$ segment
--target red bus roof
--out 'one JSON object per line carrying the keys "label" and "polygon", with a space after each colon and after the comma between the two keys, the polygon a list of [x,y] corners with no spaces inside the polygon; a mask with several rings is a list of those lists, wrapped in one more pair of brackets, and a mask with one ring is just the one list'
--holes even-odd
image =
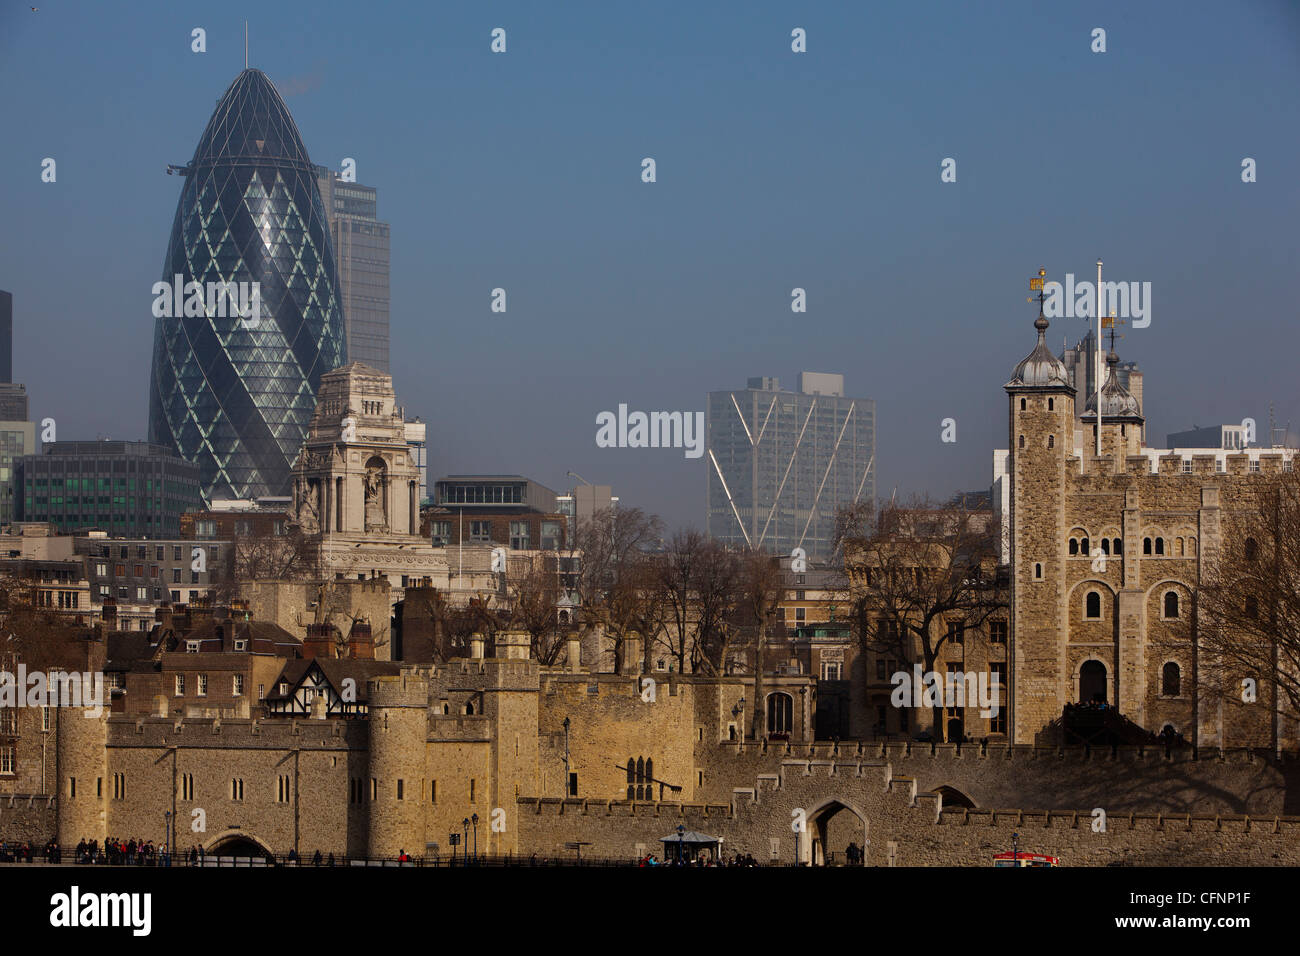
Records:
{"label": "red bus roof", "polygon": [[994,860],[1010,860],[1014,862],[1019,860],[1042,861],[1049,861],[1055,864],[1059,864],[1059,858],[1049,855],[1035,854],[1024,851],[1007,851],[1007,852],[996,854]]}

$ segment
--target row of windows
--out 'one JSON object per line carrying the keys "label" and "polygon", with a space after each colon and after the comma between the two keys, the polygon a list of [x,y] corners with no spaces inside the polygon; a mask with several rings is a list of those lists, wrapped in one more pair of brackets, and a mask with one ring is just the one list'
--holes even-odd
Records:
{"label": "row of windows", "polygon": [[[366,800],[377,801],[379,791],[378,778],[370,777],[367,799],[365,781],[361,778],[349,778],[349,803],[358,804]],[[404,779],[398,778],[396,782],[395,797],[401,802],[407,799]],[[476,803],[477,789],[477,778],[469,778],[468,782],[469,802]],[[438,780],[430,780],[429,785],[429,801],[436,804],[438,797]],[[423,800],[423,781],[421,781],[419,799]]]}
{"label": "row of windows", "polygon": [[[235,697],[243,696],[245,685],[245,676],[241,674],[232,674],[231,679],[231,694]],[[209,676],[203,673],[195,675],[196,696],[207,696],[209,685]],[[176,674],[174,678],[175,696],[182,697],[186,695],[187,679],[185,674]],[[247,642],[237,641],[235,650],[244,650]],[[189,642],[192,648],[187,645],[187,649],[197,653],[197,641]],[[261,697],[260,689],[263,685],[259,685],[259,700]]]}
{"label": "row of windows", "polygon": [[[1179,593],[1171,590],[1164,593],[1162,604],[1163,619],[1176,619],[1180,617],[1180,602]],[[1089,591],[1085,597],[1084,617],[1090,619],[1101,619],[1101,594],[1096,591]]]}

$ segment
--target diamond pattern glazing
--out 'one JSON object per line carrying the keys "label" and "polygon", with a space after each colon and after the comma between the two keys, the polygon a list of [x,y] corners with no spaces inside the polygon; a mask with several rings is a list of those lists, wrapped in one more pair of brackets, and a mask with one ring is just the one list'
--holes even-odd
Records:
{"label": "diamond pattern glazing", "polygon": [[250,328],[236,315],[177,315],[156,319],[150,398],[150,441],[171,446],[199,467],[205,499],[288,494],[290,469],[306,436],[322,374],[346,363],[346,347],[334,253],[314,170],[288,109],[268,78],[258,70],[244,70],[222,97],[193,155],[174,219],[162,281],[233,282],[260,282],[260,320]]}

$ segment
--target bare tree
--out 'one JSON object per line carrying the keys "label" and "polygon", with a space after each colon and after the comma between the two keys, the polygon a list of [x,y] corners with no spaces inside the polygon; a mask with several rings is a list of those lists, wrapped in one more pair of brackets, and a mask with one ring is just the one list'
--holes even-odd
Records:
{"label": "bare tree", "polygon": [[584,630],[598,625],[612,643],[616,672],[621,672],[626,638],[635,630],[643,635],[643,660],[649,657],[651,636],[659,630],[662,613],[655,596],[655,580],[648,551],[661,540],[662,524],[659,518],[636,508],[602,510],[578,525],[574,538],[569,544],[568,556],[577,569],[570,577]]}
{"label": "bare tree", "polygon": [[[896,653],[901,662],[911,662],[919,652],[926,673],[934,673],[942,650],[955,634],[944,625],[952,624],[960,630],[982,626],[992,614],[1008,606],[1007,591],[997,583],[997,529],[990,513],[933,507],[923,500],[907,508],[888,503],[870,516],[862,507],[841,515],[839,539],[850,584],[850,601],[865,668],[868,650],[878,653]],[[934,706],[932,716],[936,738],[946,740],[941,704]]]}
{"label": "bare tree", "polygon": [[1258,732],[1271,735],[1272,720],[1261,719],[1271,714],[1300,715],[1300,473],[1280,473],[1263,484],[1247,511],[1225,515],[1221,545],[1215,550],[1203,543],[1204,569],[1190,613],[1174,613],[1182,623],[1170,632],[1169,644],[1191,650],[1195,687],[1204,702],[1222,701],[1233,713],[1237,727],[1254,724]]}
{"label": "bare tree", "polygon": [[509,596],[508,622],[510,627],[527,631],[530,636],[530,644],[533,658],[543,665],[555,664],[565,643],[559,631],[558,620],[558,605],[562,592],[554,559],[541,558],[518,562],[519,570],[512,569],[507,587]]}

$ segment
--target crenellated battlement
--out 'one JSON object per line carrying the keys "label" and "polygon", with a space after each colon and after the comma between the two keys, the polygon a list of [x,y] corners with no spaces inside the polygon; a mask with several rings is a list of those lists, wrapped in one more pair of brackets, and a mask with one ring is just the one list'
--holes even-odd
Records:
{"label": "crenellated battlement", "polygon": [[210,748],[264,750],[305,749],[363,749],[366,744],[366,727],[363,721],[296,719],[232,719],[212,718],[194,719],[162,717],[113,717],[108,720],[107,744],[109,748]]}

